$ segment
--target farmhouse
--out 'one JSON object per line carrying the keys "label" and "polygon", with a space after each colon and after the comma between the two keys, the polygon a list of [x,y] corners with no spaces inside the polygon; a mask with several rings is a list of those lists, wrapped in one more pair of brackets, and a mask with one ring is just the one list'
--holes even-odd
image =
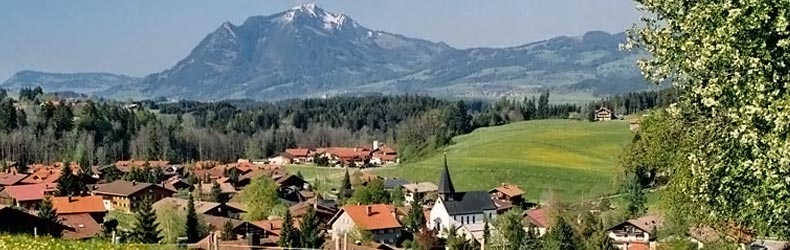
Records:
{"label": "farmhouse", "polygon": [[599,107],[595,112],[595,117],[596,121],[608,121],[613,119],[614,115],[614,113],[609,108],[605,107]]}
{"label": "farmhouse", "polygon": [[500,186],[490,190],[489,193],[493,199],[497,208],[498,214],[501,214],[515,207],[520,207],[524,202],[523,196],[524,192],[517,186],[504,183]]}
{"label": "farmhouse", "polygon": [[497,209],[488,192],[480,191],[456,192],[452,183],[445,155],[444,165],[441,174],[438,189],[438,198],[430,212],[430,216],[427,221],[429,227],[439,232],[439,236],[444,237],[444,229],[452,227],[458,227],[469,224],[475,224],[482,223],[487,219],[492,220],[496,215]]}
{"label": "farmhouse", "polygon": [[64,231],[62,237],[66,239],[89,239],[95,237],[100,233],[101,229],[100,225],[90,214],[84,213],[76,213],[72,214],[68,214],[58,215],[59,221],[64,225],[71,229]]}
{"label": "farmhouse", "polygon": [[650,249],[655,249],[656,245],[656,230],[662,226],[663,222],[663,217],[656,215],[649,215],[626,221],[612,227],[607,230],[607,234],[612,240],[615,245],[621,249],[629,249],[634,245],[645,245],[650,247]]}
{"label": "farmhouse", "polygon": [[397,218],[394,206],[383,204],[373,204],[371,205],[349,205],[345,206],[330,220],[332,237],[333,240],[343,239],[345,235],[350,233],[354,230],[365,230],[370,232],[373,236],[373,241],[383,243],[395,243],[400,236],[402,227]]}
{"label": "farmhouse", "polygon": [[10,206],[15,206],[33,210],[38,209],[40,203],[46,195],[52,195],[56,193],[57,189],[57,183],[43,183],[41,184],[33,184],[9,186],[5,187],[0,193],[0,204]]}
{"label": "farmhouse", "polygon": [[438,190],[436,184],[429,182],[423,182],[419,183],[415,183],[402,185],[405,191],[404,196],[405,203],[409,204],[416,199],[420,201],[431,194],[435,194]]}
{"label": "farmhouse", "polygon": [[103,200],[106,210],[114,210],[116,209],[127,212],[134,212],[137,207],[146,199],[155,202],[166,197],[170,197],[175,192],[159,185],[148,183],[133,182],[118,180],[114,182],[105,184],[97,184],[92,192],[93,196],[101,196]]}
{"label": "farmhouse", "polygon": [[547,232],[548,224],[548,219],[547,215],[546,210],[542,208],[536,209],[531,209],[523,213],[523,224],[530,226],[537,230],[539,236],[543,236]]}

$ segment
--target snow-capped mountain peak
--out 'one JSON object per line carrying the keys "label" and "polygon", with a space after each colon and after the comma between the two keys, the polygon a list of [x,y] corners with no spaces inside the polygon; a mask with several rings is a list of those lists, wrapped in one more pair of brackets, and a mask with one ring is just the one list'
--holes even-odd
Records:
{"label": "snow-capped mountain peak", "polygon": [[352,22],[349,17],[342,13],[334,13],[323,10],[314,3],[309,3],[292,8],[281,15],[280,21],[285,24],[290,24],[294,23],[296,19],[304,19],[315,20],[314,24],[319,22],[324,29],[329,31],[334,30],[340,30],[345,24],[350,22],[355,27],[359,26]]}

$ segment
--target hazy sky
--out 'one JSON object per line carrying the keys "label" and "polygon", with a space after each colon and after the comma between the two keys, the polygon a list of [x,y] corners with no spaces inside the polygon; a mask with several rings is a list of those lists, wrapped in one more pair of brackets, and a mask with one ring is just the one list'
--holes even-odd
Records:
{"label": "hazy sky", "polygon": [[264,0],[228,0],[218,1],[196,0],[53,0],[49,1],[3,0],[0,4],[0,83],[19,70],[30,69],[53,72],[106,72],[140,76],[169,68],[185,56],[208,33],[214,30],[226,20],[238,25],[249,16],[273,14],[301,4],[314,2],[328,11],[346,13],[365,27],[436,41],[443,41],[458,48],[479,47],[508,47],[562,35],[576,36],[591,30],[621,32],[639,19],[633,0],[344,0],[322,1]]}

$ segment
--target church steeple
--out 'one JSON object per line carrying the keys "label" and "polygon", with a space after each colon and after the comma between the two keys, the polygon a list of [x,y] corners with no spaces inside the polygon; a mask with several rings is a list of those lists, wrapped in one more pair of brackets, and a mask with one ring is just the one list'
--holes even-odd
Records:
{"label": "church steeple", "polygon": [[455,191],[450,175],[447,163],[447,157],[445,152],[444,159],[444,164],[443,169],[441,173],[440,178],[438,190],[439,195],[445,200],[452,200]]}

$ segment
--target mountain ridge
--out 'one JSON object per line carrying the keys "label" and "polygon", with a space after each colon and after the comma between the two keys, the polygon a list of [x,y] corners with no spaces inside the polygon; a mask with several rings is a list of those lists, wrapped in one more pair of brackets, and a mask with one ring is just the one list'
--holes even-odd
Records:
{"label": "mountain ridge", "polygon": [[[367,28],[345,14],[326,11],[313,4],[306,4],[268,16],[251,16],[239,25],[225,22],[208,34],[182,59],[171,68],[129,81],[107,83],[109,87],[76,85],[75,89],[110,98],[166,97],[173,99],[215,100],[247,98],[269,100],[371,92],[388,94],[417,93],[441,96],[480,98],[531,94],[548,89],[570,92],[584,92],[602,95],[644,89],[634,62],[642,54],[618,50],[618,45],[626,39],[623,33],[589,32],[579,37],[564,36],[505,48],[478,48],[458,49],[441,42],[435,42]],[[12,77],[0,87],[17,87],[21,84]],[[99,77],[92,74],[85,82],[99,82],[94,77]]]}

